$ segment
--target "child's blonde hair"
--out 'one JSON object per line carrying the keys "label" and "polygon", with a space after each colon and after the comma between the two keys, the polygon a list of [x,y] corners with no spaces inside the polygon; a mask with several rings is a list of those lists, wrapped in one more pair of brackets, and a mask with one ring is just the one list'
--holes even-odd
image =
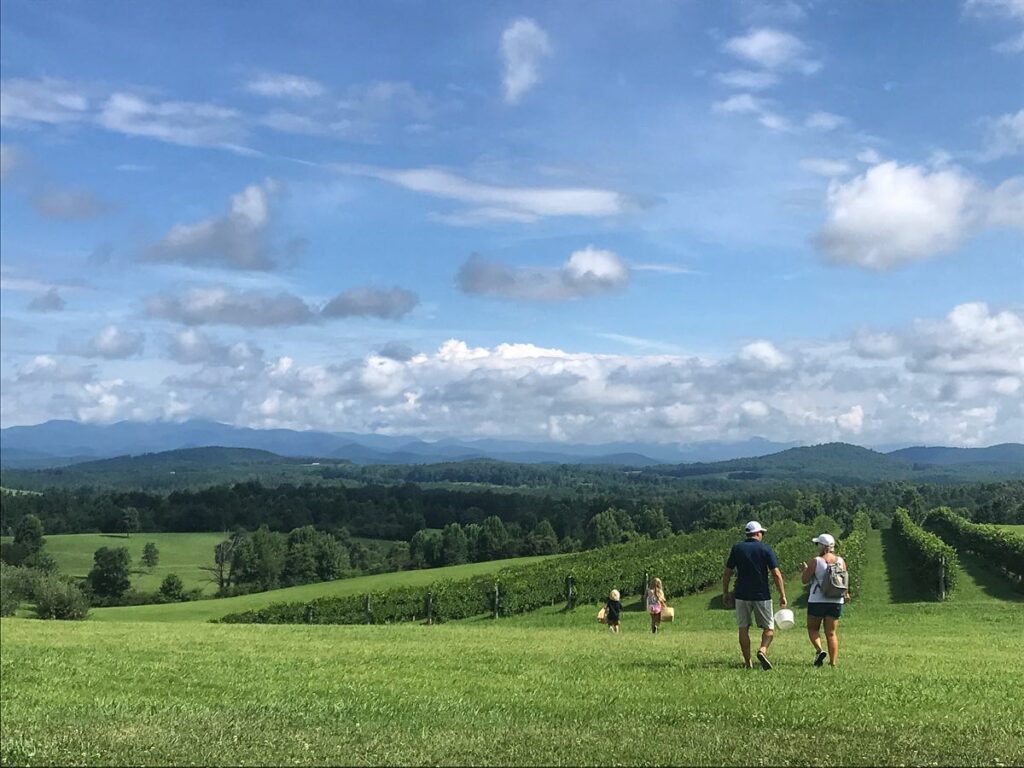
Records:
{"label": "child's blonde hair", "polygon": [[610,599],[612,600],[616,600],[616,601],[620,599],[620,594],[619,590],[615,589],[612,589],[610,595]]}
{"label": "child's blonde hair", "polygon": [[650,579],[649,588],[656,596],[659,600],[663,601],[665,600],[665,596],[661,579],[657,577]]}

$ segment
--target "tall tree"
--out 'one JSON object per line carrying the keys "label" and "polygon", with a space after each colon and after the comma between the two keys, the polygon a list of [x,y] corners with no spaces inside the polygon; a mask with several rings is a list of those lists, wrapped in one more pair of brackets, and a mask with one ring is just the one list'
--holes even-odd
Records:
{"label": "tall tree", "polygon": [[445,526],[441,533],[440,550],[440,564],[445,565],[461,564],[468,561],[468,543],[465,533],[459,523],[455,522]]}
{"label": "tall tree", "polygon": [[141,559],[144,565],[148,568],[152,569],[159,563],[159,550],[154,542],[147,542],[144,547]]}
{"label": "tall tree", "polygon": [[114,548],[102,547],[94,552],[94,564],[87,577],[94,594],[103,598],[120,598],[130,587],[130,570],[131,558],[127,549],[123,547]]}

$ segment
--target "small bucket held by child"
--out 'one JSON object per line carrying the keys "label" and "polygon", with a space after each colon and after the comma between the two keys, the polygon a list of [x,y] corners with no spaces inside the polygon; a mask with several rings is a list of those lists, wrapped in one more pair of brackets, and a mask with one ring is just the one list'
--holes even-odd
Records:
{"label": "small bucket held by child", "polygon": [[606,623],[607,611],[607,607],[602,607],[597,613],[597,618],[598,622],[602,623]]}

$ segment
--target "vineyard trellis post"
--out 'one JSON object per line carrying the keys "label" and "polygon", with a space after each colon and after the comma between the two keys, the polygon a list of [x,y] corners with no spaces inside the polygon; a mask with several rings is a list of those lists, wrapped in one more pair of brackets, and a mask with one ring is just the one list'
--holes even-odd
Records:
{"label": "vineyard trellis post", "polygon": [[372,624],[371,611],[371,599],[369,593],[365,597],[364,611],[365,617],[365,624]]}
{"label": "vineyard trellis post", "polygon": [[426,623],[431,626],[433,622],[432,611],[433,606],[432,603],[432,591],[427,591],[425,599],[426,605],[425,609],[426,613]]}
{"label": "vineyard trellis post", "polygon": [[944,601],[945,597],[945,558],[940,558],[938,572],[938,595],[939,601]]}
{"label": "vineyard trellis post", "polygon": [[575,600],[576,594],[574,584],[574,579],[572,574],[567,574],[565,581],[566,609],[572,611],[575,607]]}
{"label": "vineyard trellis post", "polygon": [[494,582],[493,599],[493,607],[492,618],[497,619],[499,616],[499,589],[498,582]]}

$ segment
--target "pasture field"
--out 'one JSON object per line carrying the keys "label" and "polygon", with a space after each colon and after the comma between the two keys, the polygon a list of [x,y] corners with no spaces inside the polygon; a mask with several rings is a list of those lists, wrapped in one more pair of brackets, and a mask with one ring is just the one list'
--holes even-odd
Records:
{"label": "pasture field", "polygon": [[[182,580],[186,589],[200,587],[209,595],[216,591],[207,573],[200,570],[200,566],[212,564],[214,546],[225,538],[222,533],[137,533],[128,538],[121,534],[70,534],[45,536],[45,551],[53,557],[62,573],[79,578],[85,577],[92,567],[94,552],[101,547],[127,547],[132,558],[132,587],[142,591],[156,591],[166,575],[175,572]],[[155,543],[159,551],[159,564],[151,569],[145,568],[141,561],[143,548],[148,541]]]}
{"label": "pasture field", "polygon": [[1024,525],[1011,525],[1007,524],[1005,525],[999,525],[996,527],[1024,537]]}
{"label": "pasture field", "polygon": [[414,570],[362,576],[310,584],[227,598],[178,603],[92,609],[89,618],[100,621],[185,622],[202,622],[221,618],[227,614],[265,607],[273,603],[307,601],[317,598],[358,594],[395,587],[427,585],[439,579],[456,579],[490,573],[510,565],[519,565],[559,555],[527,557],[490,561],[440,568]]}
{"label": "pasture field", "polygon": [[869,563],[862,592],[843,618],[840,667],[815,669],[803,629],[781,632],[772,648],[773,672],[741,669],[731,612],[719,609],[713,591],[674,601],[680,619],[653,637],[642,613],[626,612],[623,634],[612,637],[595,619],[592,605],[567,613],[550,609],[498,621],[478,619],[441,625],[341,626],[223,625],[192,623],[93,622],[67,623],[3,619],[0,710],[4,727],[0,759],[5,764],[155,765],[166,764],[496,764],[620,764],[1011,765],[1024,763],[1022,596],[967,556],[959,590],[945,603],[920,602],[917,587],[904,572],[890,535],[872,532],[868,548]]}

